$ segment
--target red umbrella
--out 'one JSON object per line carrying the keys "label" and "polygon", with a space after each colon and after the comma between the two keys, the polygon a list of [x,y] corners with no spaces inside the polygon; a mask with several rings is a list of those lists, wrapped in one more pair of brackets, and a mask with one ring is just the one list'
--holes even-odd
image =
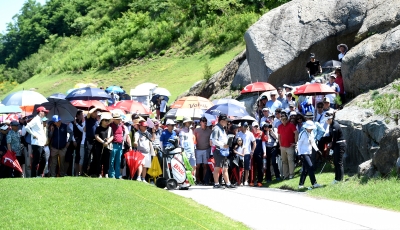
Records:
{"label": "red umbrella", "polygon": [[134,176],[139,166],[144,158],[144,156],[140,151],[132,150],[125,153],[125,158],[129,167],[130,171],[130,175],[132,179]]}
{"label": "red umbrella", "polygon": [[126,100],[122,101],[119,101],[115,104],[111,106],[107,107],[110,109],[120,109],[131,113],[142,114],[152,114],[152,112],[145,106],[141,103],[133,100]]}
{"label": "red umbrella", "polygon": [[253,83],[246,86],[244,88],[241,92],[241,94],[256,92],[272,91],[277,89],[276,88],[270,84],[266,82],[255,82],[257,83]]}
{"label": "red umbrella", "polygon": [[104,104],[97,100],[75,100],[70,103],[75,107],[80,109],[84,109],[87,110],[92,106],[96,107],[102,110],[106,110],[106,108]]}
{"label": "red umbrella", "polygon": [[6,166],[14,169],[17,170],[22,173],[23,171],[17,159],[16,158],[16,153],[12,151],[8,150],[4,156],[2,158],[1,163]]}
{"label": "red umbrella", "polygon": [[312,83],[310,84],[306,84],[299,87],[294,93],[296,95],[312,96],[317,95],[323,95],[335,93],[335,91],[327,85],[325,84],[316,83]]}

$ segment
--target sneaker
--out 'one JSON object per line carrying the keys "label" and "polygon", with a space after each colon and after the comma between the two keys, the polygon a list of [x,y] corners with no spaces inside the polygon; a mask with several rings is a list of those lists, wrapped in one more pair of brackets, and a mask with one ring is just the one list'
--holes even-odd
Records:
{"label": "sneaker", "polygon": [[320,184],[316,183],[311,187],[315,188],[319,188],[322,187]]}
{"label": "sneaker", "polygon": [[254,185],[254,183],[250,183],[250,186],[253,187]]}
{"label": "sneaker", "polygon": [[136,180],[139,182],[142,182],[142,180],[139,176]]}
{"label": "sneaker", "polygon": [[333,180],[332,184],[336,184],[340,181],[335,180]]}
{"label": "sneaker", "polygon": [[226,185],[226,188],[231,189],[237,188],[236,187],[236,186],[232,184],[228,185]]}
{"label": "sneaker", "polygon": [[274,180],[278,181],[281,181],[282,179],[279,177]]}
{"label": "sneaker", "polygon": [[216,189],[224,189],[226,188],[220,185],[222,184],[216,184],[218,185],[214,185],[213,188]]}
{"label": "sneaker", "polygon": [[291,175],[290,174],[289,179],[293,179],[293,175]]}
{"label": "sneaker", "polygon": [[109,178],[107,173],[106,175],[105,173],[105,178]]}
{"label": "sneaker", "polygon": [[262,183],[257,183],[256,187],[262,187],[263,186]]}
{"label": "sneaker", "polygon": [[98,178],[102,178],[102,174],[101,176],[100,174]]}
{"label": "sneaker", "polygon": [[244,182],[244,186],[248,186],[249,185],[248,182]]}
{"label": "sneaker", "polygon": [[303,189],[305,187],[303,185],[299,185],[298,188],[299,189]]}
{"label": "sneaker", "polygon": [[149,183],[145,180],[142,180],[143,183],[147,184]]}

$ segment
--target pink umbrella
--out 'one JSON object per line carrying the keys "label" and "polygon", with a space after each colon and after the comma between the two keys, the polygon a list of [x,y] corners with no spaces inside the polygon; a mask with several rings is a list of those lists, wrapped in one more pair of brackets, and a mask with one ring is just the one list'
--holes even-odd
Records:
{"label": "pink umbrella", "polygon": [[257,83],[253,83],[246,86],[244,88],[241,92],[241,94],[256,92],[259,92],[272,91],[277,89],[269,83],[265,82],[255,82]]}

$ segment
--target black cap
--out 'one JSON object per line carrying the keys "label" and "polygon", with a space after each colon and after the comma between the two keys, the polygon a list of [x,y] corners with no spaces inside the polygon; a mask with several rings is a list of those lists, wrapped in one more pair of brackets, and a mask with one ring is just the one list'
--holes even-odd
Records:
{"label": "black cap", "polygon": [[17,121],[11,121],[10,126],[19,126],[19,122]]}
{"label": "black cap", "polygon": [[242,126],[247,127],[249,126],[247,122],[243,122],[242,125]]}
{"label": "black cap", "polygon": [[226,114],[223,114],[221,113],[218,118],[219,121],[224,120],[229,120]]}

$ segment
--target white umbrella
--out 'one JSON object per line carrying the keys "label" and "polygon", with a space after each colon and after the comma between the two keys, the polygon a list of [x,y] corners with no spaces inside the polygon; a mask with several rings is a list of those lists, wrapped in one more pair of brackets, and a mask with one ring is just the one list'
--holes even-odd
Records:
{"label": "white umbrella", "polygon": [[217,99],[212,101],[212,102],[214,105],[223,104],[234,104],[245,108],[245,106],[244,102],[240,102],[240,101],[233,99],[229,99],[223,98],[221,99]]}
{"label": "white umbrella", "polygon": [[165,88],[163,88],[159,87],[161,88],[156,88],[153,92],[153,94],[156,94],[164,96],[169,96],[167,97],[171,96],[171,93]]}

